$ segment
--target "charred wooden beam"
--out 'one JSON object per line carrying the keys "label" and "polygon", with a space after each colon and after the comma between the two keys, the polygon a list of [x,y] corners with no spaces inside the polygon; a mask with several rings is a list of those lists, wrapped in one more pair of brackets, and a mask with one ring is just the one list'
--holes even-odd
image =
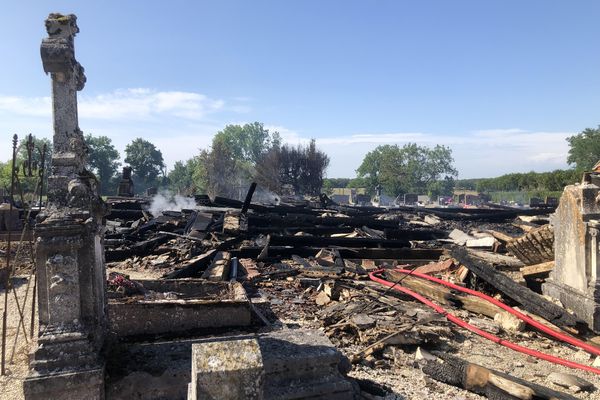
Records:
{"label": "charred wooden beam", "polygon": [[254,234],[266,234],[278,232],[287,232],[288,235],[300,232],[303,232],[315,235],[327,235],[343,233],[350,233],[354,232],[354,228],[350,227],[322,226],[290,226],[286,227],[282,226],[277,228],[273,227],[249,227],[247,232]]}
{"label": "charred wooden beam", "polygon": [[478,297],[455,291],[449,288],[432,282],[389,270],[385,273],[392,279],[388,279],[392,282],[399,282],[399,285],[406,287],[430,298],[442,304],[450,305],[490,317],[494,318],[496,314],[504,311],[493,304]]}
{"label": "charred wooden beam", "polygon": [[[370,259],[393,260],[402,263],[407,263],[413,261],[417,261],[424,262],[436,260],[436,262],[443,253],[442,249],[435,249],[387,248],[385,249],[369,248],[355,249],[340,248],[336,249],[342,258],[347,259]],[[269,258],[290,258],[294,255],[305,257],[313,257],[324,247],[312,246],[301,247],[269,246]],[[255,247],[243,247],[239,249],[230,250],[232,256],[240,258],[256,258],[264,248],[257,246]]]}
{"label": "charred wooden beam", "polygon": [[106,217],[107,219],[112,220],[116,219],[131,220],[139,219],[144,217],[144,212],[140,208],[139,210],[135,209],[111,209],[109,213]]}
{"label": "charred wooden beam", "polygon": [[213,249],[201,255],[194,257],[187,261],[182,264],[182,267],[163,276],[164,279],[175,279],[188,278],[198,276],[199,273],[204,271],[212,261],[217,251]]}
{"label": "charred wooden beam", "polygon": [[505,295],[522,306],[522,308],[539,316],[560,327],[579,328],[583,328],[584,324],[573,315],[568,313],[565,309],[547,300],[543,297],[526,287],[520,285],[506,275],[496,269],[485,261],[474,257],[468,253],[466,249],[458,247],[454,247],[451,251],[451,256],[458,261],[476,275],[491,285]]}
{"label": "charred wooden beam", "polygon": [[409,247],[410,243],[408,239],[388,240],[365,238],[339,238],[325,237],[303,236],[287,236],[271,235],[271,244],[276,246],[278,245],[298,247],[307,246],[320,246],[327,247],[332,246],[354,248],[398,248]]}
{"label": "charred wooden beam", "polygon": [[469,362],[447,354],[435,354],[442,361],[434,360],[428,360],[422,368],[423,372],[436,380],[474,392],[493,400],[531,400],[535,399],[546,400],[576,400],[576,398],[568,394],[556,391],[546,387],[526,381],[522,379]]}
{"label": "charred wooden beam", "polygon": [[241,214],[246,214],[250,205],[251,201],[253,195],[257,185],[256,182],[252,182],[248,191],[244,202],[241,209]]}
{"label": "charred wooden beam", "polygon": [[171,239],[168,235],[162,234],[152,238],[151,239],[136,243],[128,248],[108,250],[105,251],[106,262],[121,261],[133,256],[140,256],[149,254],[153,250],[160,245],[167,242]]}

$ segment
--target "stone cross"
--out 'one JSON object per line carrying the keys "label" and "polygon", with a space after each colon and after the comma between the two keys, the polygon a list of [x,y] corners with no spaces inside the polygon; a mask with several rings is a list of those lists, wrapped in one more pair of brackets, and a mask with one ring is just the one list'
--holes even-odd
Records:
{"label": "stone cross", "polygon": [[103,242],[105,206],[98,194],[96,177],[85,169],[87,151],[82,133],[78,126],[77,91],[83,89],[86,78],[82,67],[75,58],[74,35],[79,32],[75,15],[50,14],[45,23],[49,37],[42,40],[41,55],[44,71],[50,74],[52,82],[53,127],[54,127],[52,168],[48,186],[48,201],[45,213],[41,215],[35,229],[39,327],[37,346],[30,359],[31,374],[24,382],[25,399],[102,399],[104,395],[104,362],[100,355],[106,332],[105,268],[104,263]]}
{"label": "stone cross", "polygon": [[54,127],[53,144],[52,175],[48,190],[49,200],[63,204],[66,200],[65,191],[66,183],[84,171],[86,155],[86,150],[83,135],[78,124],[77,91],[82,90],[86,81],[83,68],[75,58],[74,37],[79,32],[75,15],[50,14],[45,23],[49,37],[44,39],[41,46],[41,55],[44,71],[51,75],[52,83],[53,129]]}

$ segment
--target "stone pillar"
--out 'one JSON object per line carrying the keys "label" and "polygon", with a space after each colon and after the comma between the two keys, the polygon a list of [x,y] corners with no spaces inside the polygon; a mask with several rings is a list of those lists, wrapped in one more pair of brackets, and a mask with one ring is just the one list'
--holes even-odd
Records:
{"label": "stone pillar", "polygon": [[132,178],[132,168],[128,166],[124,166],[122,170],[122,178],[119,184],[118,191],[117,195],[121,197],[134,197],[134,184]]}
{"label": "stone pillar", "polygon": [[600,259],[598,255],[598,232],[600,228],[600,174],[587,172],[582,183],[565,187],[558,207],[552,218],[555,237],[554,241],[555,267],[542,287],[544,293],[561,301],[566,308],[573,310],[578,318],[584,321],[596,332],[600,332]]}
{"label": "stone pillar", "polygon": [[102,242],[104,229],[102,221],[107,209],[98,194],[96,178],[84,168],[87,151],[82,133],[78,126],[77,103],[77,91],[82,90],[86,80],[83,68],[74,57],[74,36],[79,32],[74,15],[50,14],[45,24],[49,37],[44,39],[41,46],[41,54],[44,70],[51,75],[54,131],[52,167],[48,185],[48,204],[45,214],[39,217],[35,232],[36,240],[36,271],[38,294],[39,330],[37,344],[30,361],[30,374],[24,383],[25,399],[104,399],[104,363],[100,355],[106,331],[105,268]]}

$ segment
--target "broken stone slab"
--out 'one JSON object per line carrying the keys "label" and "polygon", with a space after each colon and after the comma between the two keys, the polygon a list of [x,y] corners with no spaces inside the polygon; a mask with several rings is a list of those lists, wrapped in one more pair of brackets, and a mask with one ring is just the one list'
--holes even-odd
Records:
{"label": "broken stone slab", "polygon": [[439,217],[432,215],[426,215],[424,218],[424,222],[430,225],[436,225],[440,223],[441,223],[441,219]]}
{"label": "broken stone slab", "polygon": [[358,329],[362,330],[370,328],[374,326],[375,326],[376,320],[365,314],[356,314],[351,317],[351,321]]}
{"label": "broken stone slab", "polygon": [[462,231],[458,229],[453,229],[448,236],[455,244],[463,246],[468,240],[472,240],[475,239],[475,238]]}
{"label": "broken stone slab", "polygon": [[341,353],[335,348],[324,334],[315,330],[304,330],[299,329],[269,332],[255,337],[247,336],[209,339],[192,345],[192,374],[188,400],[237,398],[273,400],[312,399],[329,399],[340,400],[354,397],[352,383],[340,374],[340,365],[343,361]]}
{"label": "broken stone slab", "polygon": [[565,373],[558,372],[554,372],[548,375],[547,380],[561,387],[579,389],[575,391],[589,391],[594,390],[595,386],[591,383],[580,377],[573,375]]}
{"label": "broken stone slab", "polygon": [[331,298],[323,291],[322,291],[316,296],[315,300],[316,304],[322,306],[326,305],[331,302]]}
{"label": "broken stone slab", "polygon": [[470,248],[485,248],[492,249],[496,241],[495,237],[489,236],[487,237],[478,238],[474,239],[470,239],[466,241],[465,245]]}

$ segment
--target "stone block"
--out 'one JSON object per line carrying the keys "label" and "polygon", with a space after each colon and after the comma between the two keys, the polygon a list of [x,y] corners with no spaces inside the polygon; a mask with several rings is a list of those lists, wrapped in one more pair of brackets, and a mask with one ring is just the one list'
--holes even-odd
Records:
{"label": "stone block", "polygon": [[97,368],[97,369],[85,370],[52,374],[36,375],[31,375],[24,380],[23,385],[23,391],[26,399],[31,400],[47,400],[51,399],[72,400],[104,400],[104,368]]}
{"label": "stone block", "polygon": [[[210,398],[246,398],[270,400],[318,399],[353,399],[353,389],[351,383],[340,374],[340,364],[343,360],[341,354],[321,332],[314,330],[295,329],[270,332],[253,338],[247,336],[218,339],[193,345],[192,366],[192,383],[188,400]],[[237,389],[229,387],[223,388],[223,377],[227,378],[228,385],[245,385]],[[244,393],[245,397],[226,397],[224,390],[228,393]],[[255,379],[251,390],[247,379],[242,379],[248,376]],[[246,353],[252,349],[257,349],[258,354],[250,356]],[[260,359],[260,364],[244,361],[248,357],[251,361]],[[217,395],[222,397],[210,397]]]}
{"label": "stone block", "polygon": [[199,399],[215,400],[224,399],[241,399],[254,400],[263,399],[262,392],[262,387],[264,376],[263,361],[259,341],[255,338],[232,341],[216,341],[192,345],[192,380],[188,400]]}

